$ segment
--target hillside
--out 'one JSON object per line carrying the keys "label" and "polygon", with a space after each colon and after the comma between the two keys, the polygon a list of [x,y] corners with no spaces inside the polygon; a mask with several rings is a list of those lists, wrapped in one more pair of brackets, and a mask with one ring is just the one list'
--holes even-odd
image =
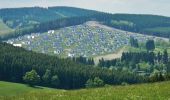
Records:
{"label": "hillside", "polygon": [[42,87],[36,88],[32,88],[27,86],[23,84],[19,84],[15,83],[4,82],[0,81],[0,85],[4,87],[0,87],[0,90],[4,90],[2,91],[4,92],[0,91],[0,99],[7,100],[17,100],[22,98],[22,100],[31,100],[35,99],[40,100],[50,100],[48,99],[55,100],[79,100],[104,100],[102,99],[109,100],[124,100],[128,99],[133,100],[144,100],[142,99],[149,100],[168,100],[170,97],[170,87],[170,82],[155,83],[149,84],[132,85],[124,86],[108,86],[101,88],[86,89],[74,90],[58,90],[47,88]]}
{"label": "hillside", "polygon": [[2,21],[10,27],[13,28],[18,28],[25,27],[36,24],[44,22],[52,21],[57,19],[61,19],[67,17],[67,18],[71,17],[92,15],[96,13],[96,11],[93,11],[82,9],[70,7],[51,7],[47,8],[35,7],[32,7],[28,8],[16,8],[4,9],[0,9],[0,17],[4,20]]}
{"label": "hillside", "polygon": [[139,40],[137,41],[144,43],[149,39],[153,39],[156,41],[160,40],[164,41],[168,41],[168,39],[145,35],[137,34],[139,33],[128,32],[120,30],[110,27],[107,26],[94,21],[90,21],[83,24],[57,29],[59,30],[51,30],[47,32],[41,33],[35,33],[28,35],[20,36],[17,38],[10,39],[6,42],[14,45],[15,44],[21,44],[23,48],[25,48],[28,50],[32,50],[41,53],[60,56],[61,57],[77,57],[81,56],[88,57],[92,57],[110,54],[116,53],[115,52],[125,46],[129,46],[130,44],[129,39],[130,41],[130,37],[134,37],[135,38]]}
{"label": "hillside", "polygon": [[31,91],[40,90],[46,91],[47,90],[51,90],[53,89],[42,87],[35,87],[37,88],[30,87],[24,84],[14,83],[8,82],[0,81],[0,87],[1,85],[0,90],[0,96],[11,96],[23,94],[31,92]]}
{"label": "hillside", "polygon": [[0,20],[0,36],[2,36],[8,34],[13,31],[13,29],[9,28],[6,24],[5,25],[1,19]]}
{"label": "hillside", "polygon": [[170,28],[170,18],[168,17],[153,15],[146,15],[126,14],[109,14],[107,13],[90,10],[83,9],[79,8],[67,7],[55,7],[43,8],[37,7],[33,7],[31,8],[16,8],[4,9],[0,9],[0,17],[3,21],[3,23],[7,25],[9,27],[15,29],[15,32],[14,32],[7,36],[2,38],[3,39],[8,39],[12,37],[17,37],[26,34],[37,33],[42,32],[46,32],[49,30],[56,30],[56,29],[70,26],[79,25],[84,23],[88,21],[98,21],[106,25],[123,30],[133,32],[137,32],[143,34],[153,35],[163,37],[169,37],[170,35],[169,26]]}

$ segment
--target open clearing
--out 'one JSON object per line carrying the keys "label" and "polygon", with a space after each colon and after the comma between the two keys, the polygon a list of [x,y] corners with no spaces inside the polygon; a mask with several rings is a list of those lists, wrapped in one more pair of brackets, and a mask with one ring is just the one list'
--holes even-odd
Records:
{"label": "open clearing", "polygon": [[26,85],[14,83],[4,82],[0,81],[0,100],[169,100],[170,98],[170,84],[169,80],[168,82],[157,83],[136,85],[118,86],[108,86],[101,88],[84,89],[76,90],[62,90],[46,88],[40,87],[42,88],[34,88],[26,86]]}
{"label": "open clearing", "polygon": [[8,34],[14,30],[10,28],[5,24],[3,23],[1,19],[0,20],[0,36],[2,36]]}
{"label": "open clearing", "polygon": [[122,53],[126,51],[125,49],[127,48],[124,47],[122,48],[116,52],[115,53],[103,55],[99,56],[93,57],[96,65],[97,64],[98,64],[100,59],[104,58],[102,59],[106,60],[110,60],[114,59],[121,58],[122,54]]}

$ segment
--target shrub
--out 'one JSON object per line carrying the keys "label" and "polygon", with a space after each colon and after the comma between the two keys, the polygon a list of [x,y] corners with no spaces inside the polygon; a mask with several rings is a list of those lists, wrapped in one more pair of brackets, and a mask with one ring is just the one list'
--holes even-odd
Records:
{"label": "shrub", "polygon": [[86,88],[100,87],[101,87],[105,85],[103,80],[98,77],[93,78],[95,79],[91,79],[87,80],[86,85],[85,83]]}
{"label": "shrub", "polygon": [[40,77],[35,70],[31,70],[30,72],[26,72],[25,76],[23,76],[23,80],[28,84],[31,86],[37,85],[40,81]]}
{"label": "shrub", "polygon": [[52,76],[51,81],[52,86],[54,87],[58,87],[60,83],[60,81],[57,75],[53,75],[55,76]]}

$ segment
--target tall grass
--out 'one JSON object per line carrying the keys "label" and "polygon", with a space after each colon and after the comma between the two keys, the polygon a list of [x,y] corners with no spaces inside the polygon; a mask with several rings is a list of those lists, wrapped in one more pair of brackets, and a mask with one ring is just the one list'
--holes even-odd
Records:
{"label": "tall grass", "polygon": [[[14,95],[12,96],[2,96],[1,95],[0,100],[170,100],[170,82],[163,82],[161,83],[143,84],[139,85],[135,85],[119,86],[109,86],[101,88],[84,89],[76,90],[64,90],[46,89],[33,89],[28,92],[23,93]],[[19,92],[21,90],[19,89],[18,89]],[[6,93],[9,94],[10,94],[10,92]],[[30,88],[29,86],[28,88]],[[27,89],[26,87],[25,89]],[[16,91],[17,93],[17,89]],[[10,88],[9,89],[10,91]]]}

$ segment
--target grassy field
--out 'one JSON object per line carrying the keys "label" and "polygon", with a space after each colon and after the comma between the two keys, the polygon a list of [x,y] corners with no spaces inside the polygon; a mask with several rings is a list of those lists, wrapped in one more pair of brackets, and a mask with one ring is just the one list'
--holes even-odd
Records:
{"label": "grassy field", "polygon": [[[156,53],[160,52],[163,53],[166,48],[167,51],[169,55],[170,53],[170,43],[165,42],[163,43],[157,44],[156,42],[155,47],[154,53],[155,52]],[[124,52],[130,52],[128,51],[133,52],[146,52],[147,51],[144,45],[140,46],[139,48],[135,48],[130,46],[126,46],[123,48],[125,48]]]}
{"label": "grassy field", "polygon": [[0,36],[7,34],[8,34],[14,30],[10,28],[2,22],[1,18],[0,21]]}
{"label": "grassy field", "polygon": [[170,27],[154,27],[156,28],[151,28],[145,29],[146,32],[150,32],[159,33],[170,33]]}
{"label": "grassy field", "polygon": [[170,81],[168,82],[157,83],[149,84],[134,85],[120,86],[107,86],[103,88],[88,89],[72,90],[61,90],[46,88],[41,87],[37,88],[28,87],[28,86],[21,84],[12,83],[6,82],[2,82],[1,80],[0,85],[0,100],[170,100]]}

